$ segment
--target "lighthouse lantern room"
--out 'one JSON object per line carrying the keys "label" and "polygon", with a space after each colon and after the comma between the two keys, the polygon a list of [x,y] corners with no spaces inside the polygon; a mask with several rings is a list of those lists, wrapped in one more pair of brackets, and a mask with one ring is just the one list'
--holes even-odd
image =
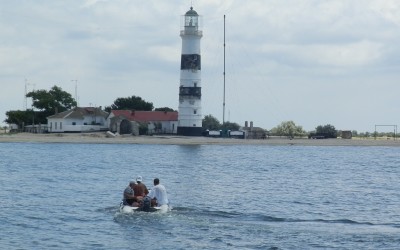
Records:
{"label": "lighthouse lantern room", "polygon": [[199,29],[200,17],[195,10],[191,7],[183,17],[183,29],[179,32],[182,39],[182,49],[181,58],[180,77],[178,117],[178,125],[177,132],[179,135],[192,136],[200,136],[202,133],[202,121],[201,98],[201,64],[200,41],[203,32]]}

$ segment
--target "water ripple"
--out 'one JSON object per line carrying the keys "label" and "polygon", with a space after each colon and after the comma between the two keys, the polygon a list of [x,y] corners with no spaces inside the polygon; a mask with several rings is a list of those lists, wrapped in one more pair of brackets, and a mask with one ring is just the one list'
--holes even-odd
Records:
{"label": "water ripple", "polygon": [[[397,249],[400,241],[400,216],[398,207],[400,203],[399,160],[398,148],[372,147],[318,147],[214,145],[200,146],[164,145],[124,145],[12,143],[0,145],[0,225],[0,245],[5,249],[24,249],[28,246],[34,249],[130,249],[134,248],[145,249],[339,249]],[[138,175],[143,175],[146,186],[151,187],[152,179],[158,177],[167,188],[173,210],[167,214],[143,213],[129,215],[118,213],[123,190],[131,179]]]}

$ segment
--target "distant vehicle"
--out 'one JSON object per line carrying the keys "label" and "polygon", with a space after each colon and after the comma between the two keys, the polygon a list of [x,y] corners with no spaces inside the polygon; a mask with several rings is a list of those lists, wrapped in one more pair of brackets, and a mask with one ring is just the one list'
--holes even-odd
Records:
{"label": "distant vehicle", "polygon": [[334,138],[338,138],[331,135],[332,134],[324,133],[317,133],[311,132],[308,136],[309,139],[321,139]]}
{"label": "distant vehicle", "polygon": [[312,134],[308,135],[308,138],[311,139],[324,139],[327,138],[323,135],[315,135],[317,134],[311,135]]}

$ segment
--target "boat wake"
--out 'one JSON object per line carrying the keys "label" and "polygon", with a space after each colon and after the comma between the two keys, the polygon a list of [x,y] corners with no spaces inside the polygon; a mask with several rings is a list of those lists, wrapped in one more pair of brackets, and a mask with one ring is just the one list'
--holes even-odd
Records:
{"label": "boat wake", "polygon": [[117,220],[133,216],[139,217],[148,216],[159,216],[166,213],[171,216],[175,216],[189,218],[201,218],[225,220],[235,219],[237,221],[263,223],[305,223],[328,224],[336,224],[362,226],[373,226],[371,227],[379,226],[388,227],[396,229],[400,229],[400,223],[375,223],[367,221],[358,221],[351,219],[327,219],[321,218],[311,219],[291,218],[279,217],[262,214],[258,214],[232,211],[224,211],[201,208],[179,206],[171,208],[172,206],[162,212],[157,211],[151,213],[134,211],[126,212],[120,210],[120,207],[113,206],[113,207],[104,208],[103,211],[108,213],[114,212],[114,219]]}
{"label": "boat wake", "polygon": [[375,223],[367,221],[358,221],[351,219],[324,219],[322,218],[310,219],[292,218],[278,217],[262,214],[256,214],[239,212],[231,211],[223,211],[204,209],[184,207],[177,207],[173,210],[179,214],[189,214],[213,218],[228,219],[234,219],[238,221],[247,221],[286,223],[311,223],[334,224],[352,225],[369,226],[382,226],[396,228],[400,228],[400,224],[396,223]]}

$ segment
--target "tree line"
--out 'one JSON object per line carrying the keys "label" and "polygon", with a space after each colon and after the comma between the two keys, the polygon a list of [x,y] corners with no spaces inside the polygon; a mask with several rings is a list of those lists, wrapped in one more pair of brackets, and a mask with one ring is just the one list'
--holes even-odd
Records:
{"label": "tree line", "polygon": [[[7,111],[5,122],[9,124],[16,124],[20,126],[39,124],[47,124],[47,117],[69,110],[77,106],[77,103],[70,93],[63,91],[59,86],[53,86],[49,91],[41,90],[32,91],[26,94],[26,98],[32,98],[32,108],[25,110]],[[174,111],[172,108],[164,107],[154,108],[153,103],[145,101],[140,97],[133,96],[125,98],[118,98],[110,105],[105,107],[103,111],[109,112],[112,110],[123,110],[158,111]]]}
{"label": "tree line", "polygon": [[[9,124],[16,124],[21,127],[25,125],[47,124],[47,117],[51,116],[57,113],[66,111],[77,106],[77,103],[70,93],[62,90],[61,87],[53,86],[49,91],[43,90],[32,91],[26,94],[26,98],[32,98],[32,108],[25,110],[7,111],[5,122]],[[317,126],[313,132],[306,132],[301,126],[297,125],[292,121],[284,121],[277,126],[265,132],[271,136],[284,136],[290,138],[311,136],[327,138],[337,138],[339,131],[331,124]],[[148,102],[140,97],[134,95],[126,98],[118,98],[110,105],[104,107],[104,111],[109,112],[112,110],[126,110],[149,111],[175,111],[174,109],[167,107],[154,108],[153,102]],[[223,123],[210,114],[203,117],[202,124],[203,130],[217,131],[218,130],[227,131],[229,130],[234,131],[239,130],[241,126],[237,123],[228,121]],[[352,131],[353,136],[360,136],[364,137],[377,136],[387,136],[394,137],[395,133],[371,133],[367,132],[358,134],[357,131]]]}

